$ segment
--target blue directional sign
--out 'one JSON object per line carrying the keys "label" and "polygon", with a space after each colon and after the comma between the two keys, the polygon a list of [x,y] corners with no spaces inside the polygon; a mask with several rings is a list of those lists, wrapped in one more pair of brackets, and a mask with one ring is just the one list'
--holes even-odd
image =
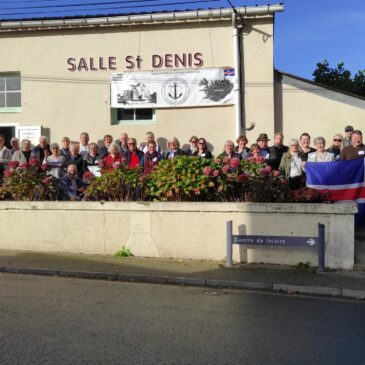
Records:
{"label": "blue directional sign", "polygon": [[233,239],[232,244],[249,245],[254,245],[267,246],[294,247],[306,247],[317,248],[318,237],[278,236],[251,235],[233,235],[232,237]]}

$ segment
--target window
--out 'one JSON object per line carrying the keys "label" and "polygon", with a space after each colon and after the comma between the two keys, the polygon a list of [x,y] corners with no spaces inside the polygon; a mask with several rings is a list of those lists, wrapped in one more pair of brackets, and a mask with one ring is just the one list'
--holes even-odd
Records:
{"label": "window", "polygon": [[21,79],[20,74],[12,73],[14,74],[0,74],[0,111],[20,111],[21,105]]}
{"label": "window", "polygon": [[154,109],[134,109],[112,108],[112,124],[155,124],[155,113]]}

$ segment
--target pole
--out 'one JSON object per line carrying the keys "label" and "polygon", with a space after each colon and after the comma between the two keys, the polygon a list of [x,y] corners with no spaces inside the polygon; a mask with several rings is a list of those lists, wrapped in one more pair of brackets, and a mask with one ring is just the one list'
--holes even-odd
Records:
{"label": "pole", "polygon": [[240,64],[241,66],[240,53],[239,49],[240,47],[240,32],[237,26],[237,17],[236,13],[232,13],[232,22],[233,30],[232,35],[233,39],[234,63],[234,68],[235,76],[234,81],[235,107],[235,130],[236,138],[241,135],[242,127],[242,94],[240,80],[241,69]]}
{"label": "pole", "polygon": [[226,237],[227,241],[226,256],[226,267],[231,267],[233,266],[232,253],[233,240],[232,233],[232,220],[226,222]]}
{"label": "pole", "polygon": [[317,272],[324,272],[325,270],[325,225],[320,223],[318,225],[318,267]]}

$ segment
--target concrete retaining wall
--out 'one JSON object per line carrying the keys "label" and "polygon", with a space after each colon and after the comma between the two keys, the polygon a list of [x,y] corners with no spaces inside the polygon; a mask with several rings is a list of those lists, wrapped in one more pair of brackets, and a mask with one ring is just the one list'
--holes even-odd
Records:
{"label": "concrete retaining wall", "polygon": [[[135,256],[193,259],[204,259],[223,260],[226,254],[226,221],[233,220],[233,234],[242,234],[294,236],[317,236],[317,225],[322,222],[326,228],[326,266],[333,268],[352,269],[354,262],[354,214],[357,210],[355,203],[331,204],[266,204],[244,203],[138,203],[61,202],[0,202],[0,249],[97,254],[113,254],[123,246],[129,247]],[[309,249],[284,249],[280,247],[262,248],[249,248],[234,246],[234,260],[239,261],[290,264],[309,261],[316,266],[317,260],[316,252]]]}

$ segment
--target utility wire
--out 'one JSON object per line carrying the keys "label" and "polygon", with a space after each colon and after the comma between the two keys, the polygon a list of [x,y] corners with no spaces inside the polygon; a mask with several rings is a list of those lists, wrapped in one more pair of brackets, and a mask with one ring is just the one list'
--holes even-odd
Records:
{"label": "utility wire", "polygon": [[[14,13],[10,13],[0,12],[0,16],[2,16],[28,15],[28,17],[35,14],[44,14],[65,13],[63,14],[74,12],[96,11],[105,10],[129,9],[144,8],[146,9],[146,5],[135,5],[133,6],[122,6],[102,8],[79,9],[63,10],[39,11],[33,11],[31,12],[27,11],[24,13],[20,12]],[[218,2],[221,0],[199,0],[197,1],[172,2],[161,4],[151,4],[147,6],[148,7],[154,7],[173,6],[193,4],[210,3],[214,2]]]}

